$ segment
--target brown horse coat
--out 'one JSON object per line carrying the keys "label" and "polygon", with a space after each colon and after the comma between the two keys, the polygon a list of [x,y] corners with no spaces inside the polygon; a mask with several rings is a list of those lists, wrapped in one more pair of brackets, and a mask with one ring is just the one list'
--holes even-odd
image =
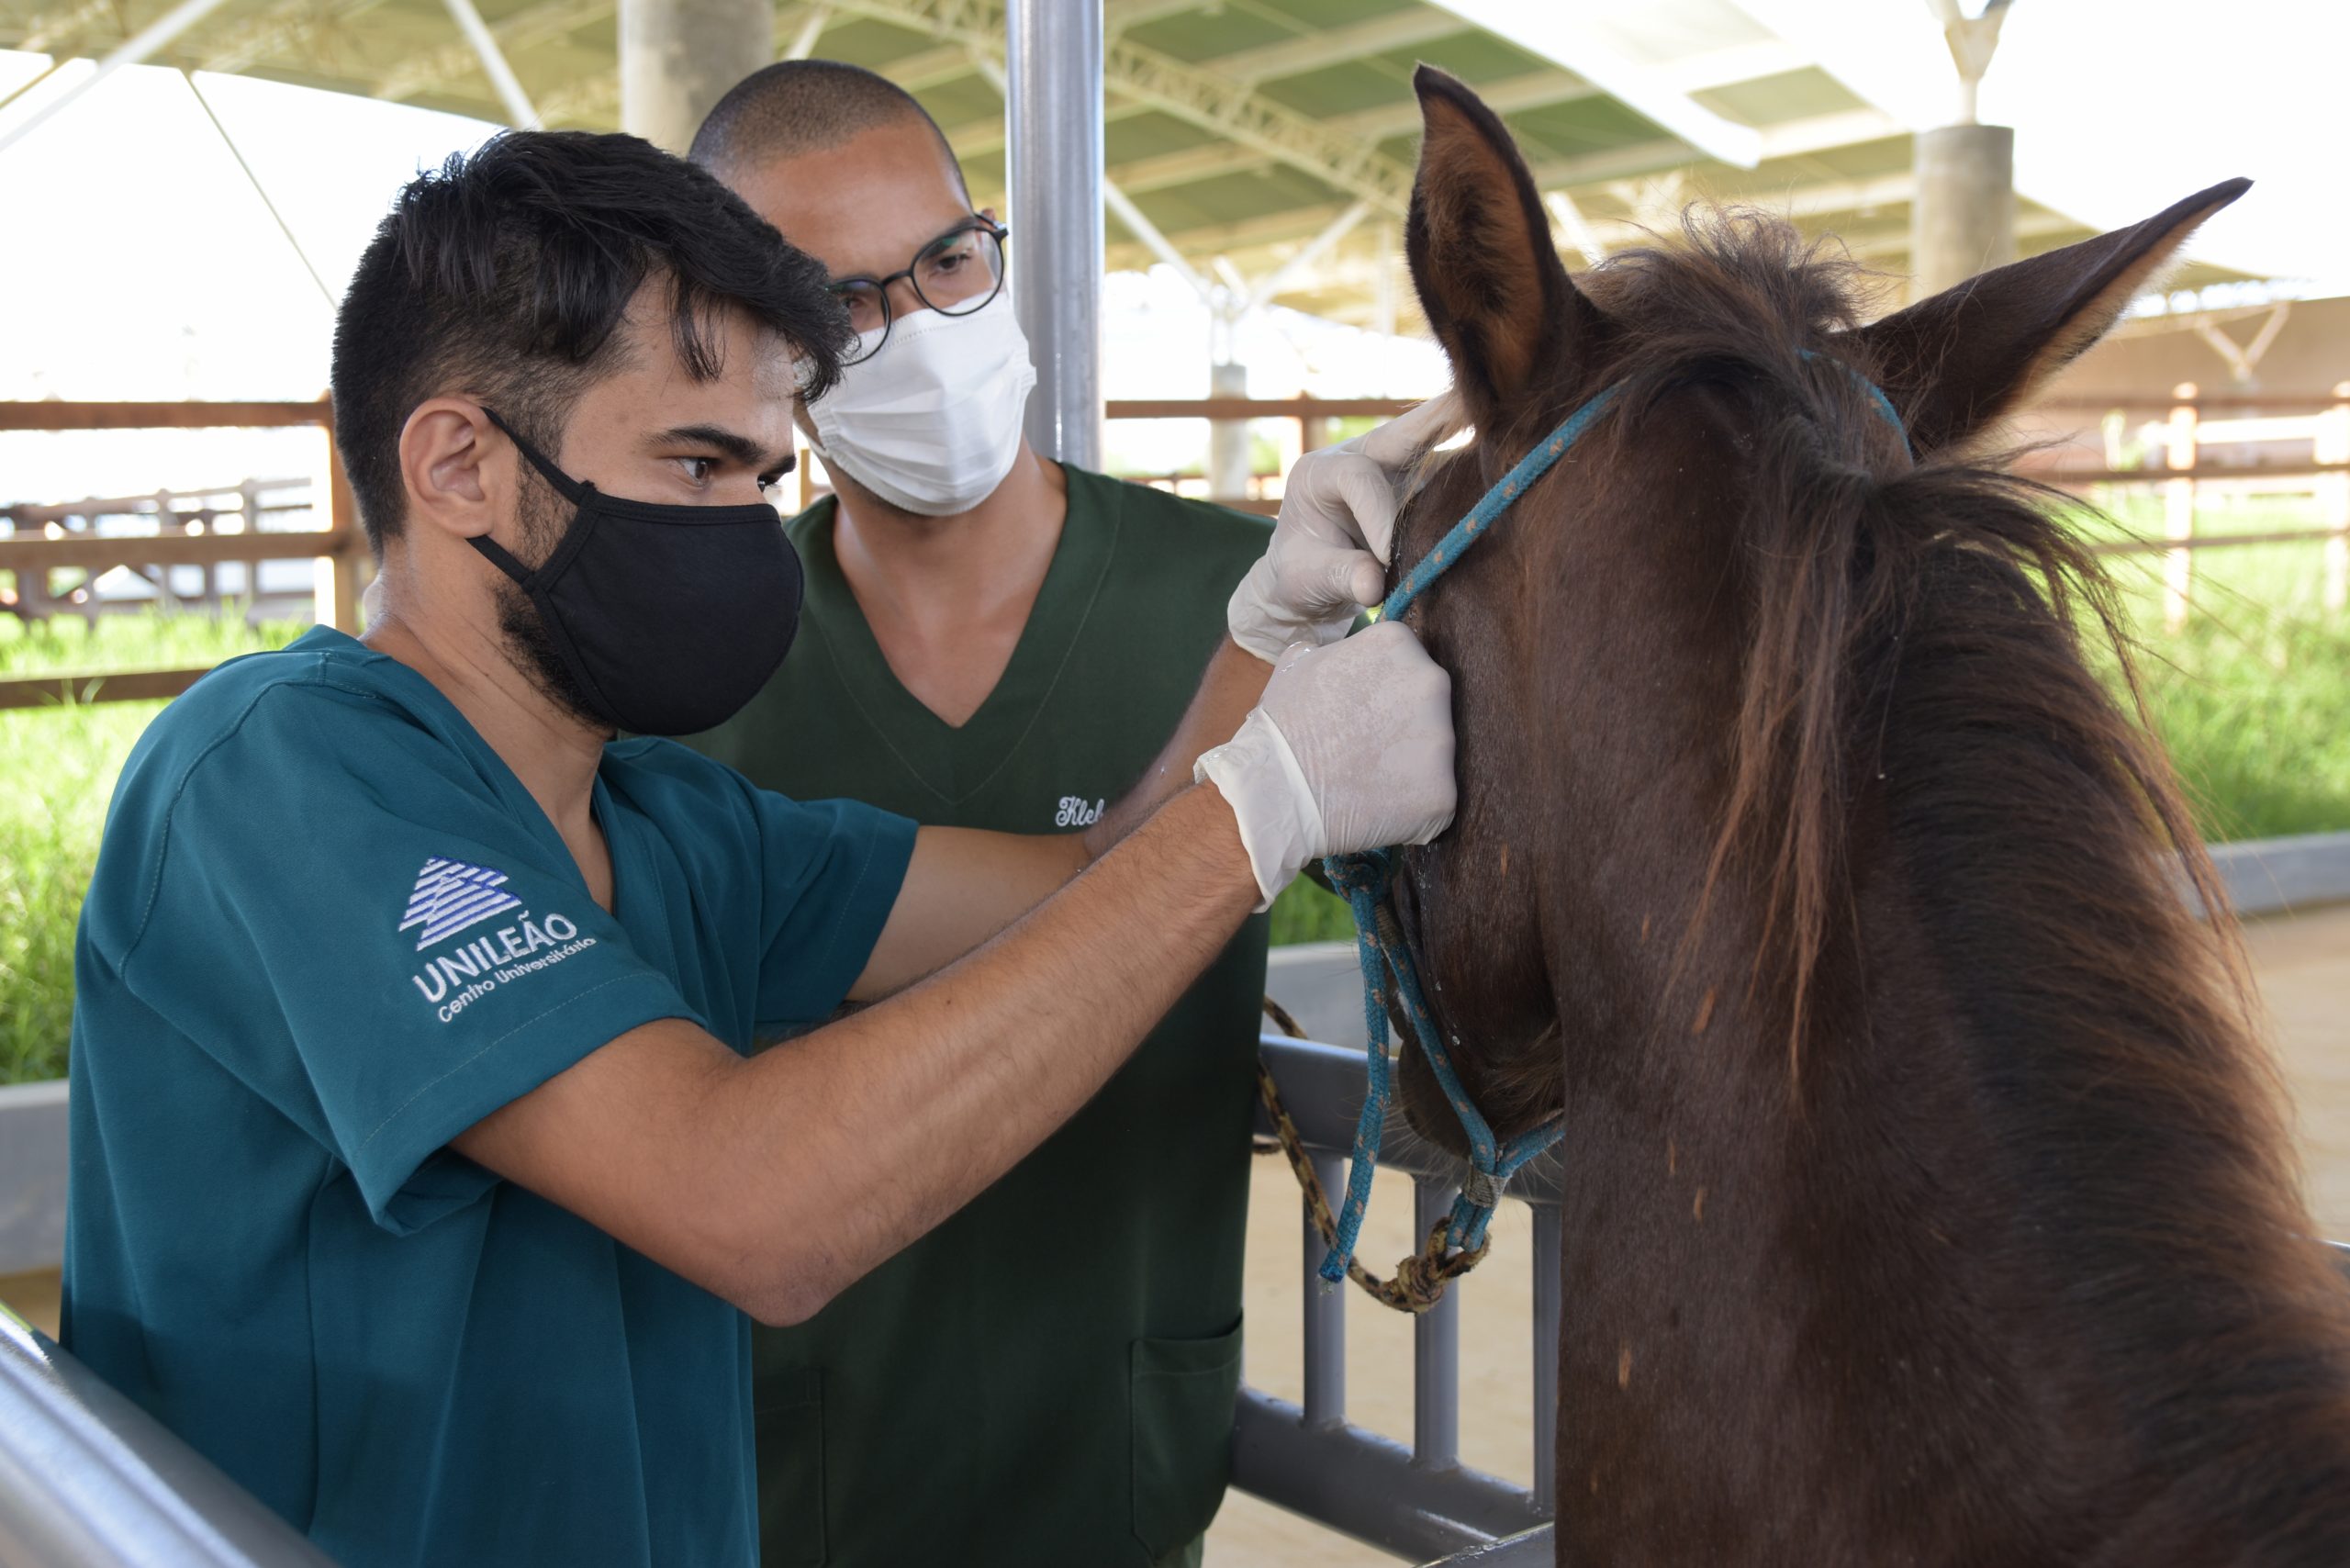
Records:
{"label": "brown horse coat", "polygon": [[[2313,1241],[2230,928],[2192,918],[2178,877],[2223,903],[2159,748],[2092,672],[2114,622],[2105,582],[2041,497],[1978,455],[1996,420],[2102,332],[2202,219],[2247,188],[2232,181],[2133,228],[1997,271],[1867,326],[1852,267],[1756,215],[1696,217],[1682,247],[1620,255],[1574,283],[1559,263],[1531,179],[1498,120],[1459,83],[1422,69],[1426,140],[1407,236],[1415,281],[1479,430],[1474,443],[1432,465],[1398,534],[1406,566],[1539,436],[1603,386],[1623,388],[1610,414],[1411,615],[1454,683],[1463,796],[1455,828],[1408,859],[1398,899],[1469,1089],[1504,1137],[1564,1104],[1565,1256],[1558,1474],[1560,1562],[1577,1564],[2340,1564],[2350,1562],[2350,1294]],[[1457,1148],[1460,1137],[1417,1053],[1405,1053],[1403,1091],[1416,1126]],[[1892,398],[1908,442],[1881,416],[1862,377]]]}

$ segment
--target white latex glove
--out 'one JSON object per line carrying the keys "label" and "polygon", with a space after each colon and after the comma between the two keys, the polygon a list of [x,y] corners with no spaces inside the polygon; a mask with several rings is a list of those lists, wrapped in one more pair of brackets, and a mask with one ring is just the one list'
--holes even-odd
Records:
{"label": "white latex glove", "polygon": [[1398,471],[1422,451],[1459,431],[1462,422],[1458,395],[1448,392],[1364,434],[1338,445],[1304,454],[1289,471],[1277,524],[1266,553],[1238,585],[1228,604],[1228,624],[1235,643],[1259,658],[1273,663],[1291,644],[1328,644],[1345,636],[1362,609],[1381,603],[1397,508]]}
{"label": "white latex glove", "polygon": [[1201,756],[1195,767],[1194,780],[1212,780],[1232,807],[1262,896],[1261,912],[1304,865],[1323,857],[1401,844],[1426,844],[1450,824],[1456,801],[1449,678],[1423,650],[1416,634],[1401,622],[1381,622],[1331,646],[1294,645],[1283,655],[1260,700],[1231,741]]}

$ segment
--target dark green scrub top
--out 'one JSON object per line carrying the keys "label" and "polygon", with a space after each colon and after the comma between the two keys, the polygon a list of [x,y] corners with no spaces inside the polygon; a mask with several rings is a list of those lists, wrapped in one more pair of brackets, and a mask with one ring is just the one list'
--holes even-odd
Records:
{"label": "dark green scrub top", "polygon": [[121,774],[78,935],[63,1338],[69,1349],[344,1564],[749,1565],[756,1557],[748,1320],[729,1305],[445,1148],[452,1137],[636,1025],[691,1018],[732,1046],[833,1012],[864,965],[904,877],[912,824],[858,804],[796,805],[668,741],[630,741],[607,747],[593,800],[614,864],[617,912],[601,911],[542,809],[455,708],[408,666],[327,629],[212,672],[151,724]]}
{"label": "dark green scrub top", "polygon": [[[1265,924],[1255,919],[1079,1116],[962,1211],[795,1329],[755,1330],[763,1554],[766,1568],[1143,1564],[1192,1559],[1227,1482],[1233,1404],[1240,1370],[1239,1320],[1254,1057],[1264,978]],[[931,714],[892,675],[843,577],[833,546],[834,503],[822,500],[789,525],[808,575],[799,641],[784,667],[747,709],[719,730],[689,741],[767,788],[857,798],[930,823],[1044,834],[1082,828],[1135,783],[1171,734],[1222,635],[1230,590],[1266,547],[1265,521],[1070,468],[1067,524],[1029,620],[997,688],[959,729]]]}

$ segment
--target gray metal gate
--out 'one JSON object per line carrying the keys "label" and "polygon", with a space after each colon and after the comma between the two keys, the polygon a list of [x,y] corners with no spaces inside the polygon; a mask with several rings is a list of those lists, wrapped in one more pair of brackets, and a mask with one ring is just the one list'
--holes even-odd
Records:
{"label": "gray metal gate", "polygon": [[[1486,1564],[1550,1563],[1555,1428],[1561,1241],[1556,1165],[1546,1159],[1514,1178],[1509,1195],[1533,1208],[1533,1490],[1463,1466],[1459,1460],[1459,1285],[1414,1324],[1414,1430],[1409,1446],[1346,1420],[1345,1329],[1352,1287],[1326,1288],[1316,1273],[1326,1250],[1309,1221],[1304,1224],[1304,1403],[1302,1407],[1244,1386],[1236,1414],[1234,1484],[1242,1489],[1401,1557]],[[1340,1192],[1365,1082],[1360,1052],[1268,1034],[1260,1047],[1327,1193]],[[1392,1119],[1381,1149],[1381,1164],[1414,1177],[1416,1233],[1424,1234],[1451,1206],[1460,1163],[1404,1135]],[[1283,1180],[1277,1168],[1260,1173],[1263,1180]]]}

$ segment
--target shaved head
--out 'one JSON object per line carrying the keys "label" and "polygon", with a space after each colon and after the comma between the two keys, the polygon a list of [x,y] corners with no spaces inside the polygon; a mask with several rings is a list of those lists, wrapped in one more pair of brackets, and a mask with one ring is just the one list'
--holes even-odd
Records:
{"label": "shaved head", "polygon": [[926,128],[958,190],[968,192],[955,154],[934,120],[911,94],[873,71],[840,62],[810,60],[777,62],[759,70],[737,84],[715,106],[696,134],[689,153],[690,160],[725,177],[747,173],[766,162],[834,150],[868,130],[910,122]]}

